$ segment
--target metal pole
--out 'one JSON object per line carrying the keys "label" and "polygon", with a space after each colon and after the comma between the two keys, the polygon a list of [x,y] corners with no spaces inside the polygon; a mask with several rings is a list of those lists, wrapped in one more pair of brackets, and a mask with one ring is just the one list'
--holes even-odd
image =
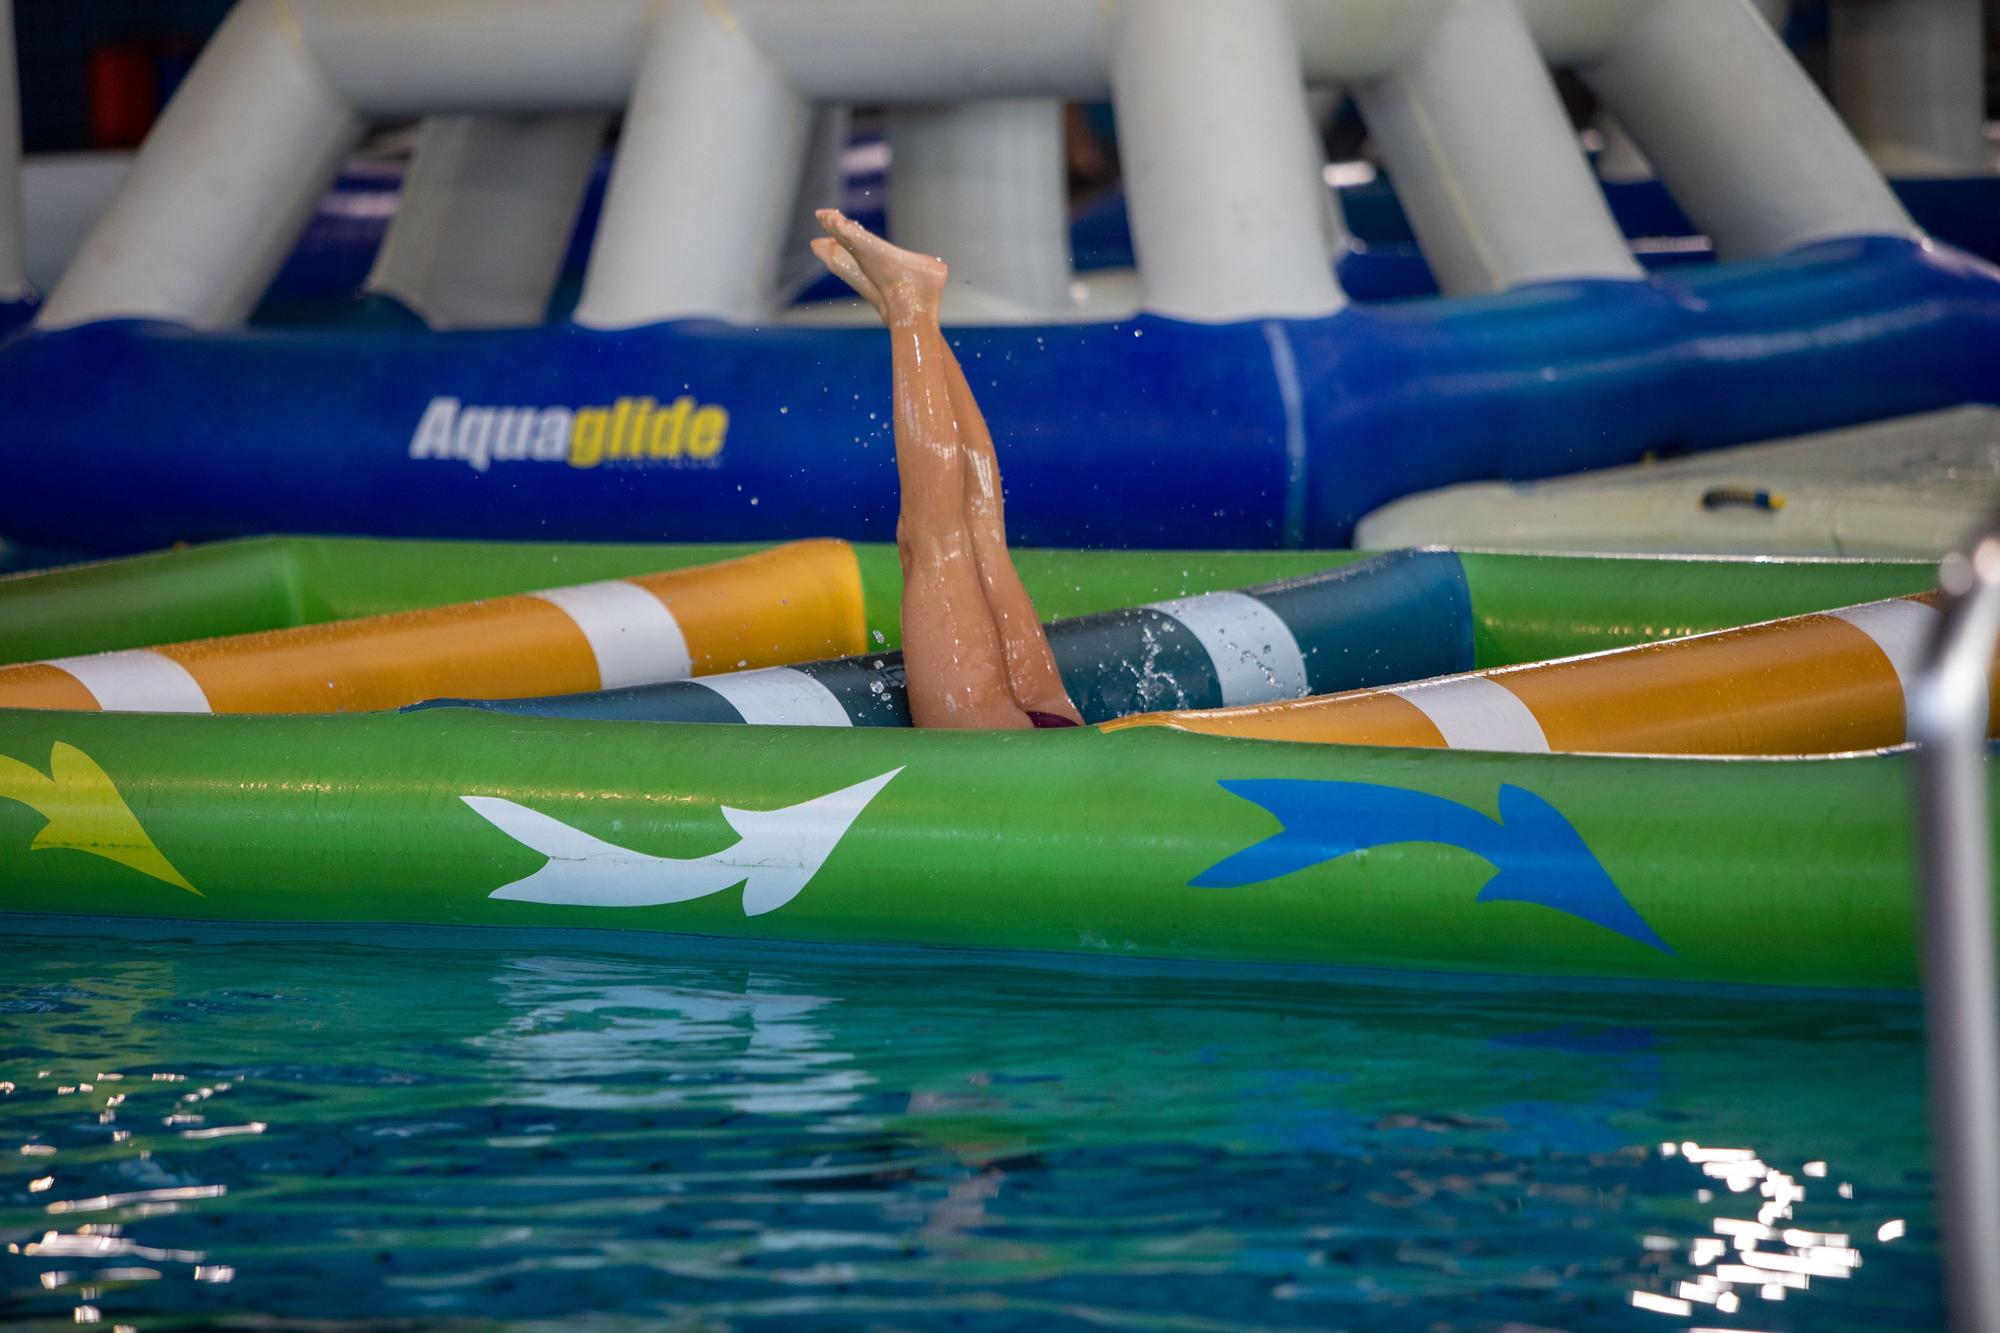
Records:
{"label": "metal pole", "polygon": [[20,130],[16,59],[11,0],[0,0],[0,302],[16,300],[28,293],[24,270],[24,217],[21,190],[22,148]]}
{"label": "metal pole", "polygon": [[2000,1331],[2000,1018],[1996,1018],[1992,839],[1987,770],[1987,733],[1994,647],[2000,632],[2000,516],[1968,553],[1947,559],[1940,574],[1949,599],[1924,670],[1911,691],[1908,730],[1913,739],[1922,881],[1921,907],[1927,1047],[1936,1181],[1948,1310],[1954,1330]]}

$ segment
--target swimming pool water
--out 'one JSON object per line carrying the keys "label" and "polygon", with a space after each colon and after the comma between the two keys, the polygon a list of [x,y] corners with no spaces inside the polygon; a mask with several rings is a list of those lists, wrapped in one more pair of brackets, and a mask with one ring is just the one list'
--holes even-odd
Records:
{"label": "swimming pool water", "polygon": [[33,1326],[413,1328],[962,1329],[1874,1329],[1938,1324],[1918,1010],[1913,998],[1533,987],[1421,977],[1077,968],[946,954],[758,951],[684,942],[648,945],[379,932],[355,942],[287,937],[216,942],[10,935],[0,1000],[0,1310]]}

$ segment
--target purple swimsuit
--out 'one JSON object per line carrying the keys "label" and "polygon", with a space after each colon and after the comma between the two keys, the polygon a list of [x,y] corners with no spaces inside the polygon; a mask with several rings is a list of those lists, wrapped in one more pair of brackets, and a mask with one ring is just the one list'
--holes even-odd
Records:
{"label": "purple swimsuit", "polygon": [[1059,715],[1031,710],[1024,710],[1036,729],[1047,729],[1077,727],[1079,723],[1069,718]]}

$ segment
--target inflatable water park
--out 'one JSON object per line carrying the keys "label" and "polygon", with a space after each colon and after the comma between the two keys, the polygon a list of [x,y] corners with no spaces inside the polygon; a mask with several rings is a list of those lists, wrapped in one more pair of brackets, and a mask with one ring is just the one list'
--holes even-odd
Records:
{"label": "inflatable water park", "polygon": [[[1110,24],[1065,5],[980,57],[979,102],[962,100],[955,11],[900,13],[895,31],[751,4],[731,18],[679,4],[641,40],[642,5],[593,3],[566,21],[560,42],[525,18],[457,43],[455,23],[298,0],[238,7],[147,140],[119,192],[28,325],[0,349],[0,390],[14,406],[1,525],[19,542],[112,550],[259,533],[281,512],[294,530],[400,536],[734,540],[817,532],[887,540],[895,507],[887,413],[859,386],[885,377],[882,341],[864,329],[788,320],[780,300],[807,204],[838,201],[838,105],[889,95],[920,107],[889,126],[904,167],[886,201],[917,248],[955,256],[958,350],[987,373],[987,407],[1010,448],[1013,536],[1031,544],[1249,547],[1345,544],[1361,516],[1392,499],[1460,481],[1534,478],[1988,401],[2000,345],[1992,269],[1928,238],[1757,14],[1746,5],[1659,2],[1605,16],[1592,4],[1428,7],[1428,24],[1381,3],[1304,3],[1234,29],[1226,68],[1191,20]],[[550,107],[624,108],[620,142],[573,312],[542,321],[606,113],[548,112],[531,125],[429,121],[370,285],[404,320],[261,329],[244,324],[369,120],[498,104],[519,113]],[[1301,78],[1353,87],[1441,297],[1385,304],[1350,300],[1334,263],[1349,241],[1310,162],[1321,156],[1293,102]],[[1716,263],[1648,274],[1627,245],[1551,91],[1550,64],[1575,70],[1602,97],[1713,244]],[[1133,269],[1072,277],[1061,191],[1056,96],[1109,98],[1118,115]],[[172,449],[131,418],[131,403],[175,433]],[[122,395],[95,391],[105,363],[121,367]],[[981,172],[943,171],[977,143]]]}
{"label": "inflatable water park", "polygon": [[[1647,1222],[1645,1261],[1578,1278],[1576,1307],[1506,1306],[1496,1282],[1394,1296],[1387,1318],[1612,1327],[1635,1315],[2000,1329],[2000,1018],[1995,1002],[1992,742],[2000,736],[2000,161],[1979,7],[1950,0],[988,0],[236,0],[198,33],[101,44],[76,65],[98,151],[62,156],[58,60],[74,19],[0,2],[0,925],[40,982],[1,999],[0,1102],[89,1096],[108,1128],[138,1076],[70,1074],[63,1029],[27,1019],[95,995],[89,959],[136,948],[133,974],[251,950],[306,991],[409,950],[585,976],[614,955],[703,976],[662,999],[640,982],[533,1010],[582,1044],[651,1005],[696,1007],[639,1038],[655,1061],[730,1028],[830,967],[925,978],[993,1016],[973,1093],[898,1090],[870,1124],[974,1107],[926,1146],[971,1228],[1035,1140],[1089,1120],[1088,1094],[1031,1133],[1009,1116],[1006,1006],[1017,975],[1114,990],[1162,973],[1173,1026],[1228,1016],[1170,992],[1473,993],[1472,1006],[1809,1006],[1830,1033],[1906,1004],[1932,1126],[1868,1257],[1803,1202],[1827,1161],[1781,1169],[1668,1129],[1590,1159],[1693,1167],[1714,1234],[1686,1243]],[[130,1129],[81,1155],[49,1109],[0,1183],[0,1284],[70,1319],[333,1318],[219,1271],[186,1237],[127,1239],[270,1168],[117,1168]],[[618,1087],[653,1076],[644,1060],[578,1055],[549,1072],[551,1106],[471,1131],[461,1106],[337,1125],[343,1142],[442,1132],[456,1152],[630,1141]],[[774,1255],[833,1244],[945,1256],[965,1327],[1055,1326],[1095,1297],[995,1295],[995,1264],[958,1270],[933,1209],[914,1243],[826,1224],[785,1233],[750,1201],[738,1230]],[[1379,1133],[1477,1134],[1516,1121],[1557,1139],[1591,1117],[1471,1088],[1289,1147],[1370,1156]],[[812,1269],[799,1305],[718,1293],[648,1305],[580,1278],[571,1312],[860,1327],[818,1283],[870,1283],[847,1257]],[[295,1076],[198,1057],[200,1087],[162,1126],[249,1144],[273,1122],[208,1123],[209,1098]],[[830,1114],[811,1040],[756,1033],[789,1088],[759,1112]],[[354,1285],[383,1320],[427,1318],[408,1294],[474,1283],[458,1262]],[[1337,1298],[1365,1303],[1463,1224],[1412,1217],[1408,1239]],[[1584,1017],[1521,1040],[1625,1058],[1654,1038]],[[540,1269],[527,1226],[489,1240],[477,1281]],[[1237,1293],[1205,1327],[1326,1326]],[[326,1251],[390,1271],[402,1251],[354,1223]],[[726,1148],[694,1146],[674,1193],[730,1178]],[[435,1306],[512,1327],[511,1297],[483,1288]],[[1349,1074],[1287,1056],[1270,1093]],[[233,991],[198,1012],[254,1046]],[[439,1203],[439,1236],[499,1205]],[[542,1177],[467,1165],[480,1189]],[[1199,1281],[1247,1263],[1236,1234]],[[695,1283],[685,1258],[633,1263]],[[124,1220],[67,1233],[69,1210]],[[739,1061],[686,1079],[761,1077]]]}

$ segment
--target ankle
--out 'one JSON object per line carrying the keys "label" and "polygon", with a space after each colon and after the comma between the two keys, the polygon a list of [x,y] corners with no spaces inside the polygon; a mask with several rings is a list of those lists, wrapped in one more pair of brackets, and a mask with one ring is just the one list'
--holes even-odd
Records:
{"label": "ankle", "polygon": [[886,322],[891,329],[921,333],[941,333],[938,301],[923,294],[905,289],[883,294]]}

